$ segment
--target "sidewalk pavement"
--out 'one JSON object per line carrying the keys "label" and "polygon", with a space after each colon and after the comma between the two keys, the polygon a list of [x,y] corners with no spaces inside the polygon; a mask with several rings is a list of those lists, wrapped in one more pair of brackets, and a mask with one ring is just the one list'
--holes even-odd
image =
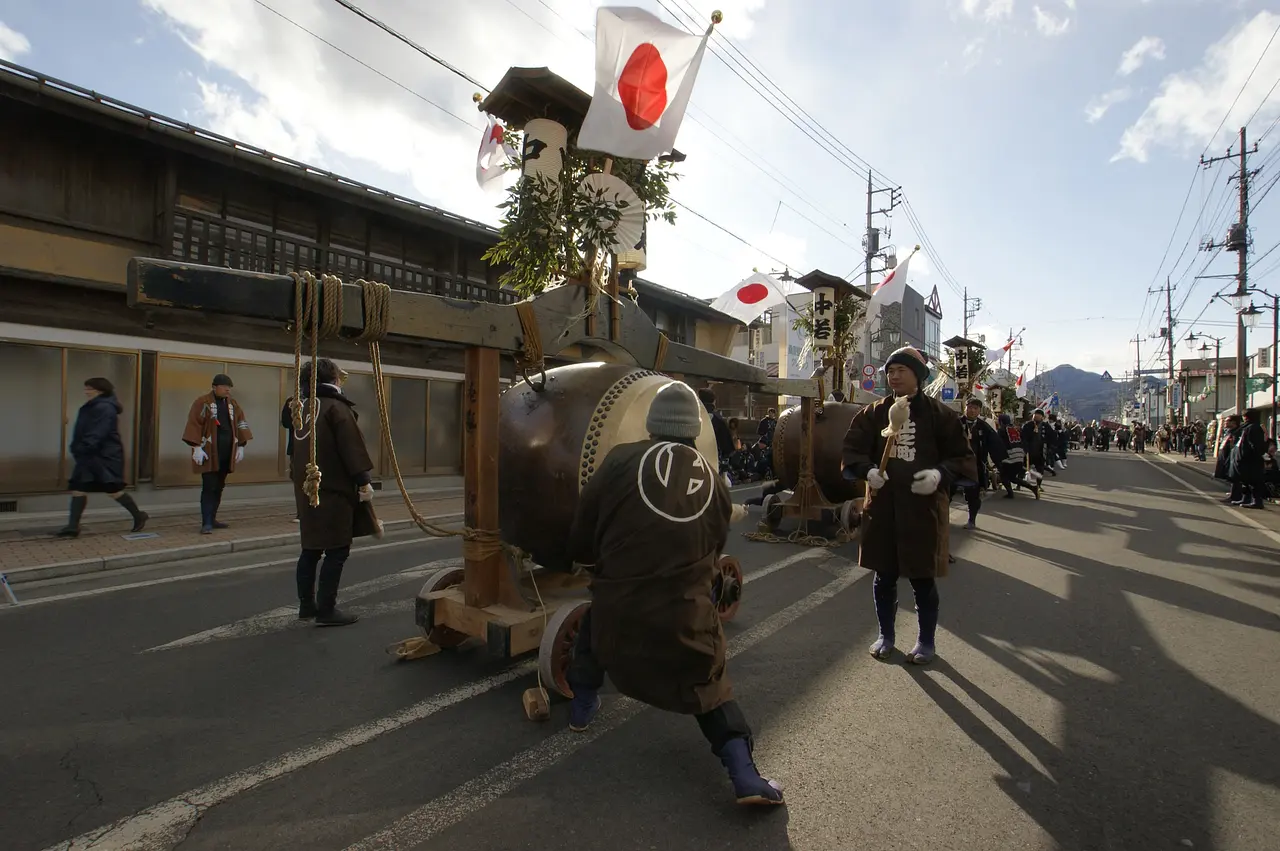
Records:
{"label": "sidewalk pavement", "polygon": [[[200,534],[199,517],[187,507],[181,513],[156,511],[139,537],[130,535],[132,520],[122,508],[117,515],[86,518],[79,538],[60,539],[52,536],[65,522],[65,517],[34,519],[28,526],[39,524],[43,527],[0,532],[0,568],[14,586],[23,583],[136,566],[167,563],[192,558],[287,545],[297,540],[298,526],[292,521],[296,511],[292,500],[255,501],[251,504],[238,505],[233,501],[224,502],[218,518],[231,527],[208,535]],[[455,488],[448,491],[410,492],[420,515],[441,518],[442,526],[458,525],[442,518],[462,515],[462,496]],[[389,532],[412,525],[412,520],[397,490],[381,491],[373,506]]]}

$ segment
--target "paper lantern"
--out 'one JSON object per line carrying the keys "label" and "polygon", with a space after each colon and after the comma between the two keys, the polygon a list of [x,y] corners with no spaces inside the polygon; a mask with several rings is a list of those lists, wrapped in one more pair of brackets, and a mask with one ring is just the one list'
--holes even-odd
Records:
{"label": "paper lantern", "polygon": [[557,195],[564,154],[567,148],[567,130],[563,125],[548,119],[534,119],[527,122],[524,129],[523,173],[526,177],[537,176],[549,181]]}

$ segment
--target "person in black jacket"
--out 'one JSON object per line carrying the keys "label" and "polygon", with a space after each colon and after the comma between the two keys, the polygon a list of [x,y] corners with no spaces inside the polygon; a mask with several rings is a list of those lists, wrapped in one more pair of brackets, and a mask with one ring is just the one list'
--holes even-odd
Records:
{"label": "person in black jacket", "polygon": [[710,416],[717,445],[717,452],[721,468],[734,452],[732,433],[725,419],[716,409],[716,396],[710,388],[704,388],[697,391],[697,396]]}
{"label": "person in black jacket", "polygon": [[976,529],[976,519],[981,507],[982,493],[990,487],[990,477],[988,469],[988,461],[997,465],[1002,464],[1008,455],[1004,445],[995,431],[989,423],[981,418],[982,403],[977,397],[968,401],[964,415],[961,420],[977,460],[978,480],[972,483],[963,483],[963,489],[968,507],[969,518],[965,529]]}
{"label": "person in black jacket", "polygon": [[1241,484],[1240,499],[1231,504],[1246,508],[1261,509],[1265,507],[1265,453],[1267,437],[1261,423],[1261,412],[1257,409],[1250,409],[1245,412],[1245,420],[1232,454],[1230,463],[1235,469],[1235,480]]}
{"label": "person in black jacket", "polygon": [[80,532],[80,521],[86,506],[89,493],[105,493],[128,511],[134,519],[132,532],[137,533],[144,529],[149,516],[140,510],[130,495],[124,492],[124,450],[118,427],[118,418],[124,407],[115,395],[112,383],[104,378],[90,378],[84,382],[84,392],[87,400],[79,409],[69,449],[76,463],[68,483],[71,498],[68,524],[56,534],[60,537],[77,537]]}

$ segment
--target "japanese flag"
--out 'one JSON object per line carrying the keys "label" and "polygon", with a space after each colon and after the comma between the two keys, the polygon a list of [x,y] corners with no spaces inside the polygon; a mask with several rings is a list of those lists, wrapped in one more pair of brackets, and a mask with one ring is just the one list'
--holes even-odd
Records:
{"label": "japanese flag", "polygon": [[898,264],[871,293],[870,305],[889,305],[903,302],[907,283],[907,276],[910,260],[918,250],[918,246],[915,250]]}
{"label": "japanese flag", "polygon": [[692,35],[662,22],[647,10],[630,7],[600,7],[597,13],[596,42],[596,84],[593,98],[578,137],[577,147],[629,159],[650,160],[672,150],[711,31],[702,36]]}
{"label": "japanese flag", "polygon": [[711,304],[712,308],[735,318],[744,324],[749,324],[766,311],[785,302],[787,297],[781,283],[777,280],[762,273],[755,273],[724,293]]}
{"label": "japanese flag", "polygon": [[1015,386],[1015,393],[1017,398],[1025,398],[1027,394],[1027,389],[1025,381],[1025,372],[1018,377]]}
{"label": "japanese flag", "polygon": [[486,191],[493,191],[502,187],[502,177],[506,172],[504,165],[515,160],[516,152],[505,142],[504,127],[492,116],[488,116],[488,122],[481,139],[477,155],[476,178],[479,186]]}

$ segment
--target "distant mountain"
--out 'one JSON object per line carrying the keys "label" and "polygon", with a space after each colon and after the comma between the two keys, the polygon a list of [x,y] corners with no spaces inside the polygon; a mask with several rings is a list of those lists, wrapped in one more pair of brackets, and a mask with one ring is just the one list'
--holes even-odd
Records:
{"label": "distant mountain", "polygon": [[[1118,402],[1129,400],[1132,396],[1133,383],[1122,380],[1105,381],[1101,374],[1082,370],[1068,364],[1064,364],[1041,374],[1028,382],[1029,391],[1037,397],[1044,398],[1054,392],[1058,394],[1060,405],[1066,408],[1075,419],[1084,421],[1117,417]],[[1154,376],[1143,376],[1144,385],[1154,388],[1163,388],[1167,382]]]}

